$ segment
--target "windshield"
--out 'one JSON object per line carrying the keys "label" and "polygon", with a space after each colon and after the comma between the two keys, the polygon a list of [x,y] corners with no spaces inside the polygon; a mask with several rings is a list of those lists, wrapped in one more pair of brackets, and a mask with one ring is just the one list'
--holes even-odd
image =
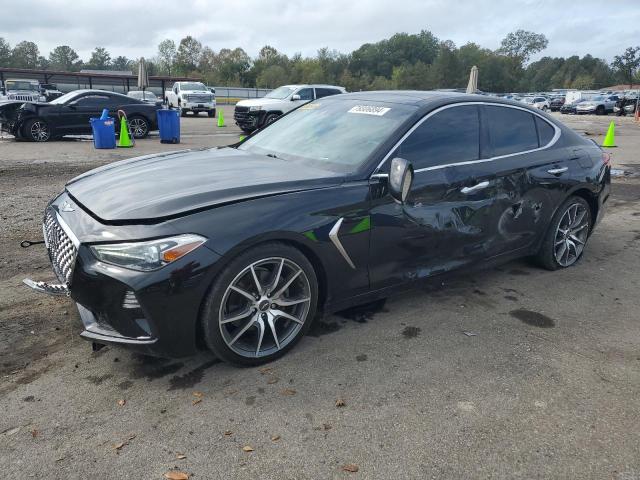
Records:
{"label": "windshield", "polygon": [[63,95],[49,102],[51,104],[62,104],[66,103],[77,96],[80,92],[76,91],[74,92],[70,92]]}
{"label": "windshield", "polygon": [[363,165],[373,151],[392,135],[398,127],[416,111],[417,107],[411,105],[391,104],[360,99],[339,100],[327,98],[307,104],[286,115],[273,124],[246,140],[237,149],[257,154],[273,156],[288,161],[302,162],[312,166],[342,173],[354,172]]}
{"label": "windshield", "polygon": [[264,98],[283,99],[287,98],[295,89],[291,87],[280,87],[266,94]]}
{"label": "windshield", "polygon": [[182,90],[207,90],[203,83],[195,82],[185,82],[180,84],[181,91]]}
{"label": "windshield", "polygon": [[7,90],[19,90],[36,91],[39,89],[38,85],[27,81],[6,81],[5,86]]}

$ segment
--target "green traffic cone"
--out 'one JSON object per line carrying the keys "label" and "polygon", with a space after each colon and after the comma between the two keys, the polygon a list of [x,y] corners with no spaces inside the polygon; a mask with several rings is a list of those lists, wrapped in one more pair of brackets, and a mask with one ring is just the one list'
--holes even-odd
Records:
{"label": "green traffic cone", "polygon": [[612,148],[616,147],[615,142],[615,126],[614,121],[611,121],[604,141],[602,146],[608,148]]}
{"label": "green traffic cone", "polygon": [[246,135],[240,135],[239,140],[239,141],[243,141],[246,137]]}
{"label": "green traffic cone", "polygon": [[126,118],[122,118],[121,121],[120,133],[118,147],[125,148],[133,147],[133,143],[129,134],[128,125]]}
{"label": "green traffic cone", "polygon": [[220,127],[225,127],[224,119],[224,115],[222,109],[221,109],[219,110],[218,111],[218,119],[217,126]]}

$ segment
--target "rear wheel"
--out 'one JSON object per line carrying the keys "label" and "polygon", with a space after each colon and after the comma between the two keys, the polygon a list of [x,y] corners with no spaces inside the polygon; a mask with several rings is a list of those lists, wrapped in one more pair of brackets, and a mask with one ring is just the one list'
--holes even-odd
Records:
{"label": "rear wheel", "polygon": [[540,264],[551,271],[572,266],[580,259],[584,251],[592,224],[591,211],[589,204],[582,197],[572,196],[557,211],[547,232],[537,257]]}
{"label": "rear wheel", "polygon": [[207,346],[220,358],[228,362],[240,365],[257,365],[271,361],[283,355],[294,346],[309,329],[316,310],[318,291],[317,279],[312,265],[300,251],[283,243],[275,242],[253,248],[233,259],[215,281],[206,300],[202,319],[203,329]]}
{"label": "rear wheel", "polygon": [[31,141],[38,142],[48,142],[51,138],[51,133],[49,125],[43,119],[35,118],[37,119],[32,119],[26,122],[25,126],[23,128],[23,136],[27,139]]}
{"label": "rear wheel", "polygon": [[596,110],[596,115],[604,115],[606,113],[605,110],[604,106],[600,105],[599,105]]}
{"label": "rear wheel", "polygon": [[148,134],[150,129],[149,122],[144,118],[140,116],[132,116],[128,121],[129,127],[132,134],[134,138],[139,139],[145,138]]}

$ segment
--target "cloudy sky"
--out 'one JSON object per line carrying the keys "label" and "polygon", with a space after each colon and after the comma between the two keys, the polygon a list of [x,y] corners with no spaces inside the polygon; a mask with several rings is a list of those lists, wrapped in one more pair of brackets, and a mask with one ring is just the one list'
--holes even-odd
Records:
{"label": "cloudy sky", "polygon": [[494,50],[509,31],[524,29],[546,34],[550,45],[543,55],[562,56],[592,54],[609,61],[627,47],[640,44],[640,0],[613,0],[606,2],[591,0],[255,0],[234,0],[219,2],[200,0],[149,1],[111,0],[106,1],[84,0],[10,1],[0,0],[0,34],[13,45],[22,40],[36,41],[45,57],[56,45],[70,45],[86,60],[94,46],[105,46],[113,56],[124,55],[130,58],[155,55],[157,45],[163,38],[172,38],[177,42],[186,35],[194,36],[214,49],[240,46],[253,56],[267,43],[288,54],[299,52],[312,56],[319,47],[325,46],[347,53],[364,43],[377,41],[398,32],[416,33],[423,29],[432,31],[439,39],[451,39],[459,46],[471,41]]}

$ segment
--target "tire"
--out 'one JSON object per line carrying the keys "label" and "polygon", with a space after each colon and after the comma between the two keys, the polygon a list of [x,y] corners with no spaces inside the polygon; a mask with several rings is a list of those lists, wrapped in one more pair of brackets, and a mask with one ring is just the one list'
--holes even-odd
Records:
{"label": "tire", "polygon": [[216,114],[215,110],[211,110],[207,112],[209,118],[214,118],[215,116],[215,112]]}
{"label": "tire", "polygon": [[280,117],[280,115],[278,114],[272,113],[267,115],[264,122],[264,126],[267,126],[272,123]]}
{"label": "tire", "polygon": [[186,117],[188,112],[188,111],[181,108],[180,111],[181,118],[182,117]]}
{"label": "tire", "polygon": [[[279,358],[291,349],[310,328],[316,312],[318,293],[317,278],[313,267],[305,255],[295,248],[281,242],[271,242],[250,249],[231,260],[214,282],[205,300],[201,319],[206,346],[220,359],[239,366],[250,366],[263,364]],[[297,302],[286,306],[279,302]],[[260,296],[256,279],[262,289]],[[270,296],[274,292],[277,296]]]}
{"label": "tire", "polygon": [[150,125],[149,121],[145,118],[139,115],[135,115],[128,119],[130,131],[135,139],[142,139],[148,136],[150,129]]}
{"label": "tire", "polygon": [[604,115],[606,114],[604,106],[601,105],[596,108],[596,115]]}
{"label": "tire", "polygon": [[542,109],[545,113],[548,109],[546,105],[545,104],[542,108]]}
{"label": "tire", "polygon": [[[541,266],[551,271],[572,266],[580,260],[585,248],[593,222],[590,205],[581,197],[571,195],[558,210],[552,220],[536,258]],[[570,231],[565,234],[566,226],[572,226]],[[566,261],[562,243],[567,250]],[[572,222],[572,212],[574,213]]]}
{"label": "tire", "polygon": [[46,142],[51,140],[52,136],[49,125],[43,120],[39,118],[35,118],[27,121],[22,129],[22,133],[24,138],[30,141],[39,142]]}

